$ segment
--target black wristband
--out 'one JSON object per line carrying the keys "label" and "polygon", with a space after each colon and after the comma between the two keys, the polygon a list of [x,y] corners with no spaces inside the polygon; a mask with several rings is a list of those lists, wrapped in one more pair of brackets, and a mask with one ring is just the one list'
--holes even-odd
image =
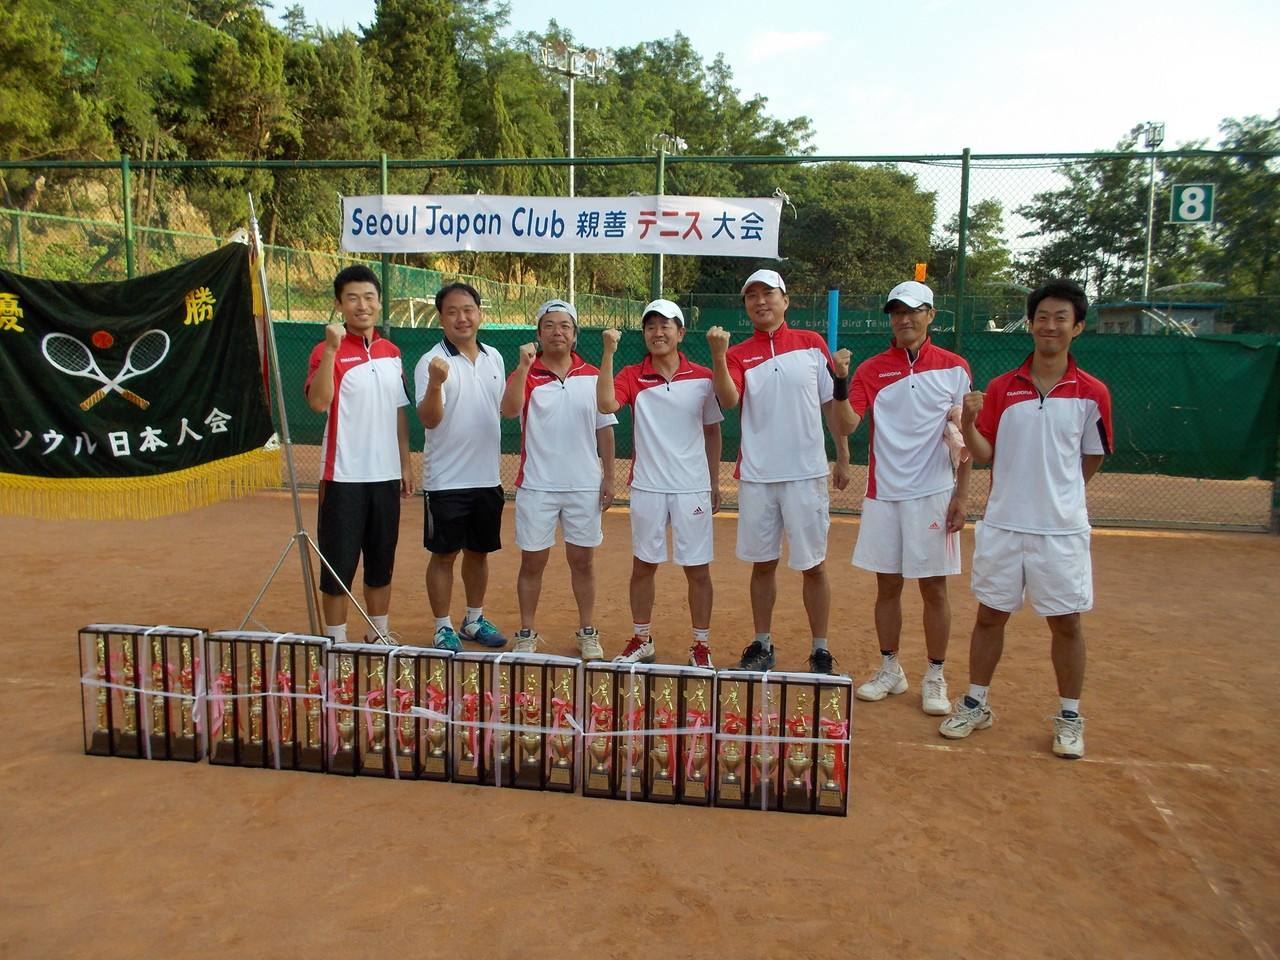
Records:
{"label": "black wristband", "polygon": [[849,397],[849,376],[841,377],[833,377],[833,399],[838,400],[847,400]]}

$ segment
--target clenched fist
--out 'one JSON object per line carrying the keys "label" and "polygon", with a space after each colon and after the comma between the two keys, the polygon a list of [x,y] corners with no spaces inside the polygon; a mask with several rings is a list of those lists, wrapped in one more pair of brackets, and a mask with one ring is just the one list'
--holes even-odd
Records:
{"label": "clenched fist", "polygon": [[343,321],[326,324],[325,331],[325,341],[327,347],[338,348],[341,344],[346,332]]}
{"label": "clenched fist", "polygon": [[440,357],[433,357],[429,363],[428,369],[429,383],[431,385],[438,386],[444,383],[448,378],[450,367],[449,363],[444,359]]}
{"label": "clenched fist", "polygon": [[610,328],[602,331],[602,347],[604,355],[611,356],[615,353],[621,337],[621,330]]}
{"label": "clenched fist", "polygon": [[726,354],[730,341],[729,333],[723,328],[719,326],[713,326],[706,331],[706,338],[711,354],[715,357],[722,357]]}
{"label": "clenched fist", "polygon": [[533,363],[536,357],[537,347],[537,343],[526,343],[520,345],[518,362],[521,367],[527,370]]}
{"label": "clenched fist", "polygon": [[984,395],[982,391],[975,390],[965,394],[963,401],[963,407],[961,415],[962,424],[966,426],[973,424],[984,405]]}
{"label": "clenched fist", "polygon": [[851,351],[846,348],[842,348],[833,353],[833,364],[836,377],[842,378],[849,375],[852,356]]}

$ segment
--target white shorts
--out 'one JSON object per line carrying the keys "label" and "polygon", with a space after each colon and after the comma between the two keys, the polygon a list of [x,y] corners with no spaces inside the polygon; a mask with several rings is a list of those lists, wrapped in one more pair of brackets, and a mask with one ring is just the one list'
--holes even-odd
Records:
{"label": "white shorts", "polygon": [[1090,610],[1093,603],[1090,532],[1059,535],[1026,534],[992,527],[980,521],[975,525],[975,549],[972,561],[972,591],[978,601],[993,609],[1011,613],[1021,609],[1025,592],[1037,614],[1044,616],[1061,616]]}
{"label": "white shorts", "polygon": [[747,562],[769,562],[780,558],[784,531],[788,544],[788,567],[797,570],[808,570],[825,561],[829,523],[829,502],[828,477],[766,483],[740,481],[736,557]]}
{"label": "white shorts", "polygon": [[560,523],[564,539],[568,543],[584,547],[596,547],[603,541],[599,490],[583,491],[540,491],[518,487],[515,495],[516,543],[521,550],[535,552],[548,549],[554,545],[556,524]]}
{"label": "white shorts", "polygon": [[671,530],[671,558],[678,566],[697,566],[712,562],[714,553],[711,491],[692,493],[661,493],[632,489],[631,493],[630,506],[633,552],[635,557],[647,563],[657,564],[666,562],[668,558],[666,535],[668,524]]}
{"label": "white shorts", "polygon": [[946,531],[947,513],[952,497],[950,490],[906,501],[892,501],[864,498],[859,531],[852,558],[853,565],[876,573],[899,574],[908,578],[924,578],[959,574],[961,569],[958,532],[948,535]]}

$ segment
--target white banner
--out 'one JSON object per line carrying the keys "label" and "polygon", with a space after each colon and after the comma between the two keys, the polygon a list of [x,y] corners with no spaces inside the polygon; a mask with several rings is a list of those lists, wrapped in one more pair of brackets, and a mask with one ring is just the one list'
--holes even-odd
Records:
{"label": "white banner", "polygon": [[343,198],[342,250],[350,252],[391,253],[455,251],[545,253],[622,253],[777,258],[781,200],[776,198],[737,199],[671,196],[583,197],[519,197],[470,195],[374,195]]}

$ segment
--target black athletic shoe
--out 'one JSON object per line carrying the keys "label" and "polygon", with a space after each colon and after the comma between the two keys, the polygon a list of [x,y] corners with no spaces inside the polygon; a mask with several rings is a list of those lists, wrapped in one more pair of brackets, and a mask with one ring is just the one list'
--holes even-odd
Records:
{"label": "black athletic shoe", "polygon": [[775,649],[771,646],[766,650],[761,642],[753,641],[744,650],[736,669],[761,672],[770,670],[774,667],[776,660]]}
{"label": "black athletic shoe", "polygon": [[812,652],[807,662],[809,672],[817,674],[834,675],[835,661],[828,649],[820,649]]}

